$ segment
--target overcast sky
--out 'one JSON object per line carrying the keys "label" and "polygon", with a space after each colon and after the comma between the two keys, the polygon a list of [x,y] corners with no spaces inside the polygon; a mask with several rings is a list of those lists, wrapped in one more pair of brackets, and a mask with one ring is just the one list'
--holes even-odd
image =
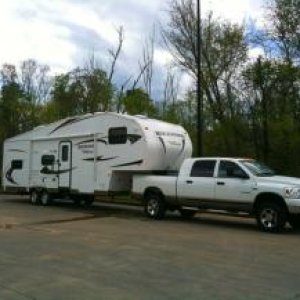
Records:
{"label": "overcast sky", "polygon": [[[96,56],[101,62],[104,68],[108,67],[107,54],[109,49],[117,45],[117,39],[116,28],[123,26],[125,31],[125,39],[123,51],[117,70],[119,78],[125,77],[129,74],[136,72],[138,61],[141,57],[143,41],[150,35],[154,24],[164,23],[166,10],[168,6],[168,0],[31,0],[0,0],[0,36],[1,40],[0,53],[0,66],[4,63],[12,63],[17,65],[22,61],[29,58],[33,58],[44,64],[48,64],[54,74],[67,71],[77,66],[82,65],[89,55],[94,52]],[[262,8],[263,0],[202,0],[203,15],[209,10],[213,11],[215,16],[219,16],[239,23],[253,21],[260,27],[263,23],[263,12]],[[157,74],[156,78],[163,76],[164,71],[170,60],[168,53],[158,44],[155,49],[155,67]],[[183,78],[183,84],[188,80]],[[257,54],[254,49],[252,55]],[[161,88],[156,86],[157,91]]]}

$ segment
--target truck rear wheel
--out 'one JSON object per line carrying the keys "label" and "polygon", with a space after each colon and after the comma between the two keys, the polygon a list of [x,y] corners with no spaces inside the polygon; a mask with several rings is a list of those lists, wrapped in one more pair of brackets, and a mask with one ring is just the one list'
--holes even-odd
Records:
{"label": "truck rear wheel", "polygon": [[264,202],[258,206],[256,217],[259,228],[266,232],[278,232],[282,230],[286,223],[287,219],[287,214],[284,208],[278,204],[276,203],[268,202]]}
{"label": "truck rear wheel", "polygon": [[145,213],[149,218],[156,219],[161,219],[164,217],[166,209],[165,203],[160,195],[156,194],[150,194],[148,195],[147,195],[145,201]]}

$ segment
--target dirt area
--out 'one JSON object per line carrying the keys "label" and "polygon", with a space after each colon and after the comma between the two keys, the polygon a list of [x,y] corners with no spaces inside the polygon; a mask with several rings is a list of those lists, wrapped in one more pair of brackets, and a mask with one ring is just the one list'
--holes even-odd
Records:
{"label": "dirt area", "polygon": [[169,214],[164,221],[153,221],[145,218],[141,207],[135,207],[97,204],[90,208],[75,207],[70,203],[58,203],[49,207],[32,206],[26,198],[0,195],[0,296],[1,300],[94,299],[223,299],[291,299],[300,299],[300,234],[287,228],[282,234],[267,234],[259,231],[253,219],[209,214],[198,214],[193,220],[187,221],[181,220],[177,214]]}

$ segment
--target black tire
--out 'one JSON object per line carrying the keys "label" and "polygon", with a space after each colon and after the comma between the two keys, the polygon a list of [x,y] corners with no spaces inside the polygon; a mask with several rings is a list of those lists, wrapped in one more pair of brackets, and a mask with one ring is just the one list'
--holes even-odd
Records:
{"label": "black tire", "polygon": [[44,190],[41,195],[40,200],[41,205],[43,206],[47,206],[51,204],[51,195],[45,190]]}
{"label": "black tire", "polygon": [[76,206],[81,206],[83,202],[82,201],[82,197],[79,196],[81,195],[74,195],[70,196],[70,199],[74,202],[72,203]]}
{"label": "black tire", "polygon": [[75,199],[71,199],[73,200],[73,204],[76,206],[81,206],[82,202],[83,201],[79,198],[73,198]]}
{"label": "black tire", "polygon": [[264,203],[260,204],[257,210],[256,217],[258,225],[261,230],[265,232],[277,232],[281,231],[284,227],[286,223],[287,219],[287,213],[285,208],[280,205],[276,203],[268,202],[262,202]]}
{"label": "black tire", "polygon": [[181,215],[182,218],[185,219],[189,219],[194,217],[197,212],[196,210],[184,209],[180,209],[179,211]]}
{"label": "black tire", "polygon": [[32,190],[30,196],[30,200],[33,205],[39,205],[40,203],[40,192],[39,194],[37,190]]}
{"label": "black tire", "polygon": [[290,225],[291,225],[293,229],[298,230],[300,229],[300,215],[290,215],[289,217],[289,221],[288,219]]}
{"label": "black tire", "polygon": [[93,204],[94,200],[94,198],[86,198],[84,201],[84,205],[87,206],[91,206]]}
{"label": "black tire", "polygon": [[152,219],[160,219],[164,218],[166,210],[166,206],[164,201],[160,195],[158,194],[148,194],[145,198],[145,212],[146,216]]}

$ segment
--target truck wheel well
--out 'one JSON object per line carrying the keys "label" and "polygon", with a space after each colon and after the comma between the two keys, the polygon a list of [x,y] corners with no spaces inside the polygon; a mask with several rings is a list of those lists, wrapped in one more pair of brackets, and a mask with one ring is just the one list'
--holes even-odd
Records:
{"label": "truck wheel well", "polygon": [[257,211],[257,210],[262,203],[269,202],[276,203],[287,211],[288,211],[287,205],[282,197],[276,194],[272,193],[263,193],[261,194],[260,194],[256,197],[253,208],[253,213],[256,213]]}
{"label": "truck wheel well", "polygon": [[148,198],[146,197],[149,196],[151,194],[159,195],[163,200],[164,198],[164,196],[162,192],[159,188],[155,187],[150,187],[146,188],[146,189],[144,193],[144,199]]}

